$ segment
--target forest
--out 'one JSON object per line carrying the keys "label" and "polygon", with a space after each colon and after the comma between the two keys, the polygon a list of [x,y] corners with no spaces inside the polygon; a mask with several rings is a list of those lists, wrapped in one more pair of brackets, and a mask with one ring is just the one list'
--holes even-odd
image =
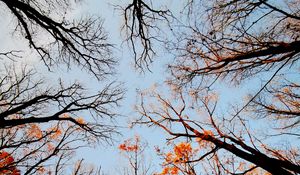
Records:
{"label": "forest", "polygon": [[267,175],[300,175],[300,65],[298,61],[300,54],[300,0],[188,0],[184,1],[126,0],[99,1],[92,0],[0,0],[0,31],[0,175],[108,175],[112,174],[129,175]]}

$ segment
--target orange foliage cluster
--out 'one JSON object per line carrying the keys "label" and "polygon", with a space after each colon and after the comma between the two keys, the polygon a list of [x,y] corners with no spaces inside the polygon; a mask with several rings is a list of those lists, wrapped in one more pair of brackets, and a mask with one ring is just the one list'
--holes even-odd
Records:
{"label": "orange foliage cluster", "polygon": [[186,162],[190,157],[192,153],[192,148],[190,144],[191,143],[189,143],[182,142],[176,145],[175,144],[174,150],[173,148],[174,153],[167,153],[165,158],[166,162],[171,163],[171,162],[175,163],[179,163]]}
{"label": "orange foliage cluster", "polygon": [[165,167],[161,173],[158,175],[178,175],[179,173],[179,168],[175,167],[171,167],[167,166],[168,167]]}
{"label": "orange foliage cluster", "polygon": [[132,145],[120,144],[118,148],[123,151],[133,152],[138,150],[138,146],[136,145]]}
{"label": "orange foliage cluster", "polygon": [[[41,175],[46,173],[46,169],[44,167],[40,167],[37,169],[37,173]],[[51,172],[47,173],[50,174],[50,173]]]}
{"label": "orange foliage cluster", "polygon": [[10,175],[20,175],[20,171],[14,166],[13,167],[14,161],[14,159],[8,152],[2,151],[0,153],[0,174],[3,175],[1,174]]}
{"label": "orange foliage cluster", "polygon": [[206,140],[204,140],[211,136],[214,137],[214,135],[212,131],[210,130],[203,130],[203,132],[204,136],[200,138],[201,137],[197,137],[196,139],[196,143],[197,141],[198,143],[200,147],[200,148],[204,148],[211,147],[212,145],[212,143]]}
{"label": "orange foliage cluster", "polygon": [[49,137],[52,139],[58,139],[60,135],[61,136],[62,135],[62,131],[59,127],[55,126],[55,127],[50,128],[49,127],[48,132],[52,132],[53,134]]}
{"label": "orange foliage cluster", "polygon": [[135,139],[134,143],[131,143],[131,139],[125,140],[124,143],[119,145],[118,148],[119,150],[129,152],[135,152],[139,150],[139,138],[137,137],[135,137]]}
{"label": "orange foliage cluster", "polygon": [[27,133],[30,137],[37,138],[41,138],[43,136],[42,132],[40,128],[37,124],[30,124],[30,128],[27,132]]}
{"label": "orange foliage cluster", "polygon": [[204,130],[203,133],[205,135],[213,136],[214,135],[212,131],[210,130]]}
{"label": "orange foliage cluster", "polygon": [[84,119],[81,117],[77,118],[76,120],[79,124],[84,125],[86,123]]}
{"label": "orange foliage cluster", "polygon": [[[27,131],[28,136],[32,138],[36,138],[39,139],[43,137],[43,133],[40,127],[36,124],[30,124],[30,128]],[[59,127],[55,126],[56,127],[52,127],[48,129],[47,128],[47,132],[52,132],[52,134],[50,136],[51,139],[58,139],[61,134],[62,136],[62,131]]]}
{"label": "orange foliage cluster", "polygon": [[[157,174],[160,175],[178,175],[180,170],[181,165],[182,166],[184,166],[185,163],[191,159],[191,158],[197,151],[192,148],[190,143],[182,142],[174,146],[173,152],[169,152],[165,154],[164,155],[165,162],[163,163],[164,168],[161,173]],[[160,150],[157,151],[160,152]]]}

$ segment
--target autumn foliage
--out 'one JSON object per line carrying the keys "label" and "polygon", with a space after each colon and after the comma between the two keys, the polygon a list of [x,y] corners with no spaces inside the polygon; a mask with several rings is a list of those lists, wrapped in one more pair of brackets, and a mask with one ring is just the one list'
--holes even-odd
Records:
{"label": "autumn foliage", "polygon": [[151,163],[145,162],[144,155],[145,147],[146,149],[147,145],[146,143],[141,141],[140,136],[137,136],[137,134],[134,138],[130,138],[124,141],[118,147],[118,148],[120,152],[123,156],[128,164],[125,169],[126,170],[128,174],[141,175],[145,175],[150,174],[149,172]]}
{"label": "autumn foliage", "polygon": [[20,175],[20,172],[15,165],[15,161],[11,154],[5,151],[1,151],[0,154],[0,174],[3,175]]}
{"label": "autumn foliage", "polygon": [[120,151],[125,152],[137,152],[140,148],[140,140],[138,136],[137,136],[133,139],[135,140],[129,139],[124,141],[124,143],[120,144],[118,147]]}
{"label": "autumn foliage", "polygon": [[173,151],[165,153],[161,152],[160,148],[156,148],[156,150],[159,156],[160,156],[165,160],[162,164],[163,169],[162,172],[157,174],[158,175],[178,175],[179,173],[190,174],[195,174],[195,171],[192,165],[190,164],[193,159],[193,157],[197,154],[198,150],[199,149],[193,149],[190,143],[184,142],[180,142],[173,147]]}

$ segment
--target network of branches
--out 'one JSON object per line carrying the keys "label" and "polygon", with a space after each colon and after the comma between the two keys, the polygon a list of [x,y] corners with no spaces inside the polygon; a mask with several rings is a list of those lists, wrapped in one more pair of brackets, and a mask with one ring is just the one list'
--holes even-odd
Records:
{"label": "network of branches", "polygon": [[[166,43],[165,49],[171,54],[175,55],[168,67],[170,74],[166,81],[166,84],[153,90],[141,91],[141,97],[136,109],[142,116],[133,123],[151,126],[157,126],[170,135],[169,141],[183,141],[198,146],[200,151],[185,161],[178,162],[170,161],[166,158],[166,162],[175,166],[166,166],[162,174],[195,174],[199,173],[216,174],[296,174],[300,173],[299,141],[295,141],[299,138],[299,47],[299,22],[300,16],[299,1],[241,0],[224,1],[220,0],[208,1],[197,1],[193,0],[186,3],[181,12],[183,16],[170,25],[169,31],[175,34]],[[235,89],[241,88],[249,90],[241,100],[222,99],[225,95],[221,93],[227,87]],[[184,171],[179,171],[182,163],[186,163],[186,167],[193,167]],[[169,93],[162,89],[168,86],[171,91]],[[190,163],[196,163],[199,168],[194,168]],[[238,92],[230,94],[239,96]]]}
{"label": "network of branches", "polygon": [[[100,141],[110,142],[113,134],[117,132],[113,122],[117,113],[112,109],[118,106],[123,94],[122,88],[115,81],[102,81],[95,92],[89,92],[81,82],[65,83],[65,79],[59,79],[49,82],[41,76],[39,72],[30,65],[23,66],[17,63],[24,58],[23,51],[17,48],[10,50],[1,50],[0,56],[2,63],[0,77],[0,174],[9,174],[13,175],[22,174],[99,174],[98,169],[85,164],[82,159],[75,162],[74,156],[78,148],[91,146],[96,144]],[[98,17],[82,17],[78,19],[69,19],[68,14],[72,7],[76,6],[77,1],[61,0],[46,1],[0,0],[1,9],[7,13],[6,17],[14,26],[14,31],[9,31],[13,38],[17,36],[20,42],[24,41],[28,49],[32,52],[31,58],[37,57],[49,71],[53,71],[55,66],[64,69],[71,69],[75,66],[85,70],[95,81],[107,79],[109,75],[114,74],[114,67],[118,61],[112,57],[111,50],[112,46],[107,40],[107,36],[102,26],[102,20]]]}
{"label": "network of branches", "polygon": [[[140,100],[136,107],[139,118],[132,123],[159,128],[170,136],[166,141],[174,148],[168,152],[157,147],[156,152],[163,160],[161,164],[162,170],[157,173],[162,175],[171,174],[268,174],[291,175],[300,173],[299,131],[300,113],[299,91],[300,13],[300,0],[189,0],[172,9],[173,5],[143,0],[131,0],[122,4],[114,4],[122,12],[123,22],[121,30],[125,35],[124,41],[128,43],[133,54],[136,69],[146,70],[159,52],[174,56],[166,68],[169,73],[164,84],[152,89],[143,91],[139,94]],[[24,58],[20,49],[0,50],[1,65],[0,77],[0,174],[63,174],[67,172],[75,174],[100,174],[99,169],[86,165],[81,159],[75,163],[72,159],[77,149],[103,141],[110,142],[116,129],[112,122],[117,114],[115,109],[123,97],[124,91],[118,83],[109,80],[109,76],[114,74],[117,61],[112,55],[113,46],[107,39],[102,20],[98,17],[84,17],[72,19],[67,13],[81,1],[73,0],[0,0],[0,6],[14,26],[12,35],[26,42],[27,48],[33,52],[32,57],[37,57],[49,71],[53,71],[55,66],[71,69],[76,66],[90,74],[101,85],[94,94],[79,82],[67,83],[59,79],[50,83],[43,79],[36,70],[11,64]],[[142,173],[147,174],[149,169],[140,170],[140,157],[144,150],[137,137],[132,144],[130,139],[118,147],[127,158],[134,174]],[[224,100],[223,90],[227,87],[244,91],[239,100],[229,99]],[[70,164],[76,165],[70,170]],[[240,94],[232,92],[232,96]]]}

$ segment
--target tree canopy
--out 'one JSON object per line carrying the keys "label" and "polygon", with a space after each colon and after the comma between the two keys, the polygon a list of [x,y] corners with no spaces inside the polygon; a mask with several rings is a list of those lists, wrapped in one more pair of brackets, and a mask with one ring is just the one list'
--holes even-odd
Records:
{"label": "tree canopy", "polygon": [[[198,162],[202,170],[208,174],[250,174],[256,171],[267,172],[273,174],[296,174],[300,173],[298,142],[294,140],[299,138],[299,104],[298,99],[299,75],[299,10],[298,1],[272,1],[264,0],[242,1],[216,1],[189,1],[182,9],[181,13],[183,17],[176,17],[175,22],[169,22],[169,32],[173,33],[172,37],[163,40],[167,51],[174,55],[174,60],[167,66],[170,74],[162,88],[170,87],[172,93],[162,93],[160,88],[151,92],[141,92],[141,101],[137,108],[142,117],[136,123],[158,126],[170,135],[170,140],[180,140],[184,138],[191,143],[198,143],[200,147],[198,158],[185,161],[185,163]],[[245,100],[232,101],[227,99],[228,104],[222,103],[218,97],[223,95],[221,86],[225,85],[236,89],[248,86],[250,90]],[[196,174],[191,171],[187,172],[182,171],[183,174]],[[152,13],[163,15],[160,11],[152,11]],[[149,16],[149,12],[145,12],[143,16]],[[251,82],[260,88],[251,86]],[[142,24],[144,28],[152,28]],[[225,105],[227,110],[221,110]]]}
{"label": "tree canopy", "polygon": [[[170,57],[169,65],[163,65],[167,73],[164,83],[137,93],[139,99],[135,108],[136,119],[132,121],[133,126],[154,127],[168,134],[167,146],[172,147],[168,151],[156,146],[156,154],[162,159],[161,168],[156,174],[292,174],[300,174],[299,131],[299,59],[300,45],[300,9],[300,0],[198,0],[191,0],[177,3],[175,8],[173,2],[156,2],[149,0],[130,0],[123,3],[113,2],[113,6],[121,12],[122,18],[120,32],[123,36],[122,41],[128,44],[136,70],[144,72],[156,71],[151,62]],[[25,56],[19,48],[8,50],[1,49],[0,56],[3,65],[0,70],[0,174],[62,174],[68,172],[75,174],[101,174],[96,168],[89,168],[79,159],[71,169],[70,164],[77,149],[103,141],[110,142],[118,129],[114,122],[119,114],[116,110],[124,96],[125,88],[116,79],[116,72],[119,60],[114,54],[116,47],[108,38],[109,33],[103,26],[103,20],[98,16],[89,16],[71,17],[67,14],[82,1],[70,0],[0,0],[0,6],[7,14],[7,18],[12,21],[13,28],[12,35],[26,41],[26,46],[32,53],[31,57],[38,57],[46,72],[55,72],[57,67],[85,72],[98,83],[97,92],[91,91],[80,81],[69,83],[59,78],[50,83],[39,76],[39,72],[29,66],[16,66],[16,62]],[[141,162],[146,147],[137,136],[134,140],[130,139],[119,145],[119,149],[129,162],[129,170],[123,174],[151,174],[150,167]]]}
{"label": "tree canopy", "polygon": [[[0,112],[1,144],[0,149],[1,159],[0,174],[62,174],[69,169],[69,161],[77,148],[94,145],[99,141],[110,141],[112,134],[117,132],[111,119],[117,114],[112,109],[117,106],[123,95],[123,90],[115,81],[103,81],[95,93],[88,92],[87,87],[79,82],[67,83],[62,79],[56,79],[51,84],[38,75],[39,73],[28,65],[21,67],[13,63],[23,58],[22,53],[18,48],[11,50],[1,50],[1,57],[5,65],[1,66],[0,87]],[[106,33],[102,26],[102,20],[98,17],[83,17],[79,19],[69,19],[67,15],[70,9],[78,1],[30,1],[16,0],[12,1],[0,0],[1,7],[7,14],[14,26],[13,36],[17,36],[26,41],[29,49],[43,62],[46,69],[53,72],[54,66],[71,69],[75,66],[85,70],[96,80],[101,80],[114,73],[114,67],[117,61],[112,57],[111,52],[112,45],[107,40]],[[73,174],[97,173],[96,169],[86,169],[80,160],[74,168]],[[89,115],[84,117],[81,115]]]}

